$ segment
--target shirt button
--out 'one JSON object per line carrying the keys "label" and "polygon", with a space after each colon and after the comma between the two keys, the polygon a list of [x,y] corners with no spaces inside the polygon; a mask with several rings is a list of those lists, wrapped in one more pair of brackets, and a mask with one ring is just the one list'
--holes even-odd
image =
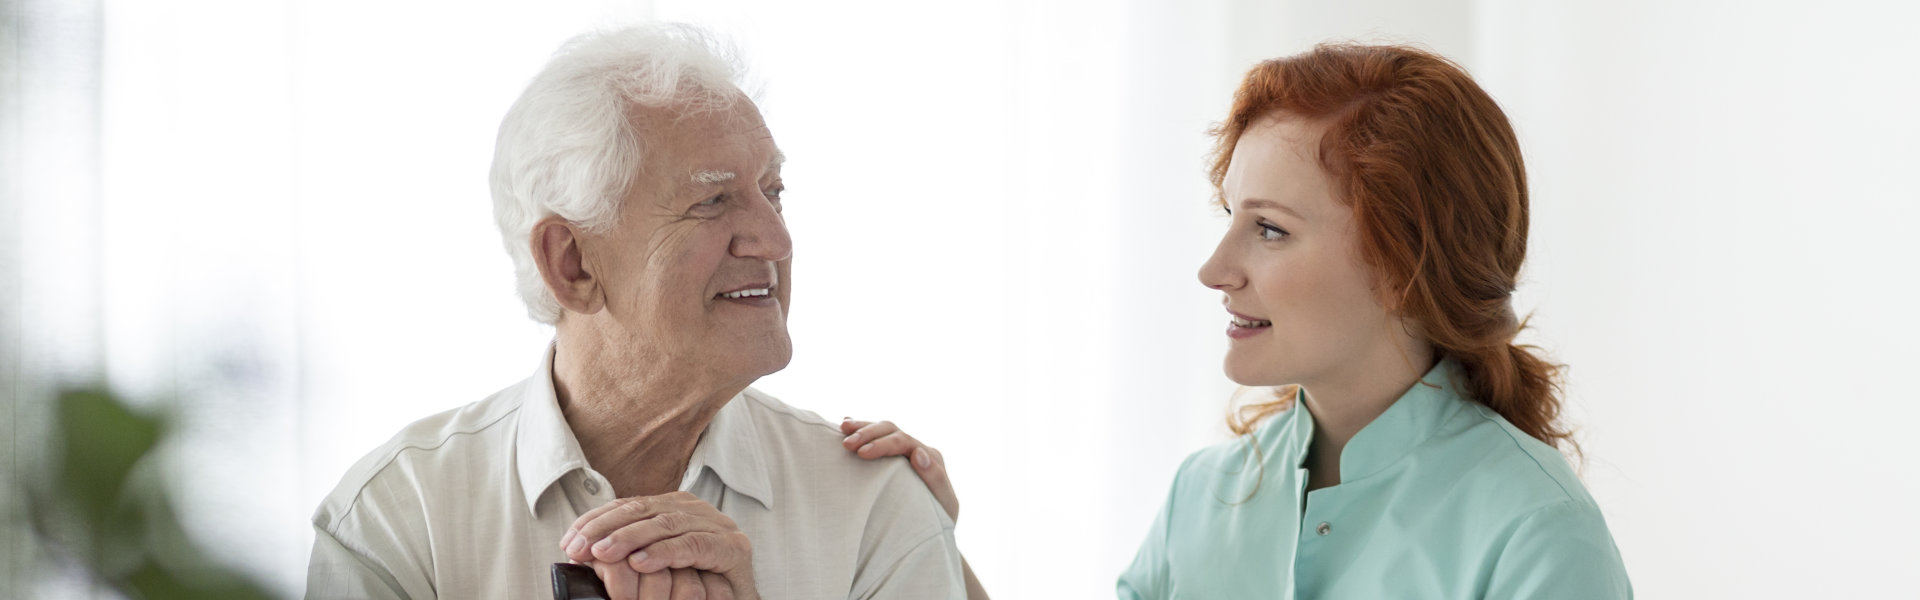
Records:
{"label": "shirt button", "polygon": [[583,485],[585,489],[589,494],[596,495],[600,493],[600,485],[596,479],[590,477],[585,480]]}
{"label": "shirt button", "polygon": [[1331,525],[1327,522],[1320,522],[1316,529],[1318,535],[1323,536],[1330,534],[1331,530]]}

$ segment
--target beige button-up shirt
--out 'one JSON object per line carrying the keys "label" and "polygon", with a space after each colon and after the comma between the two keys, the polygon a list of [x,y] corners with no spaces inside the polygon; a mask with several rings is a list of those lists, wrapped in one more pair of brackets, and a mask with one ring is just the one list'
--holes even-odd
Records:
{"label": "beige button-up shirt", "polygon": [[[567,560],[557,545],[566,528],[582,513],[615,498],[607,480],[591,468],[560,411],[552,388],[552,351],[534,376],[478,402],[417,421],[359,461],[320,505],[313,518],[315,537],[307,582],[309,599],[356,598],[551,598],[550,564]],[[764,598],[965,598],[952,522],[903,459],[864,461],[841,449],[839,428],[810,412],[796,409],[750,388],[722,408],[699,439],[681,486],[733,519],[754,545],[754,574]]]}

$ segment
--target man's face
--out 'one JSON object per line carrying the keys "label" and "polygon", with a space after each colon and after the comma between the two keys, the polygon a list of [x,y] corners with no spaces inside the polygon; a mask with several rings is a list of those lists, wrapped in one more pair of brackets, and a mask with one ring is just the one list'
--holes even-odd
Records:
{"label": "man's face", "polygon": [[634,116],[642,131],[644,167],[620,206],[617,225],[603,235],[585,235],[581,246],[586,269],[598,279],[607,299],[603,318],[620,331],[608,336],[613,344],[625,345],[623,354],[689,366],[722,379],[752,379],[778,371],[791,359],[791,344],[785,321],[790,299],[791,242],[781,214],[781,155],[754,104],[742,97],[731,108],[681,116],[673,111],[644,109]]}

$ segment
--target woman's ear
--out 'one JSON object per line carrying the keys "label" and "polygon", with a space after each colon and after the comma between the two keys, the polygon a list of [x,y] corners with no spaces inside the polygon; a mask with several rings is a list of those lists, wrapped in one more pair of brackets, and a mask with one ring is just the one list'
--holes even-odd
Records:
{"label": "woman's ear", "polygon": [[535,224],[530,234],[532,256],[548,289],[565,311],[586,314],[598,313],[604,306],[604,291],[595,277],[587,271],[581,245],[582,239],[575,225],[556,215],[545,218]]}

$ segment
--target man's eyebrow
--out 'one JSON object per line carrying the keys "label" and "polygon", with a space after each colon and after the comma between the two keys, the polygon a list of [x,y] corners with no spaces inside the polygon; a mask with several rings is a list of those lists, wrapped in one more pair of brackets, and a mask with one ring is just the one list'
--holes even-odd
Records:
{"label": "man's eyebrow", "polygon": [[1263,208],[1281,211],[1289,214],[1301,220],[1308,220],[1303,214],[1285,205],[1275,201],[1255,198],[1242,200],[1242,208]]}
{"label": "man's eyebrow", "polygon": [[[692,173],[690,179],[691,183],[698,186],[710,186],[734,180],[738,177],[737,173],[731,171],[709,170],[699,170]],[[785,162],[785,155],[777,149],[769,162],[768,169],[771,170],[779,167]]]}

